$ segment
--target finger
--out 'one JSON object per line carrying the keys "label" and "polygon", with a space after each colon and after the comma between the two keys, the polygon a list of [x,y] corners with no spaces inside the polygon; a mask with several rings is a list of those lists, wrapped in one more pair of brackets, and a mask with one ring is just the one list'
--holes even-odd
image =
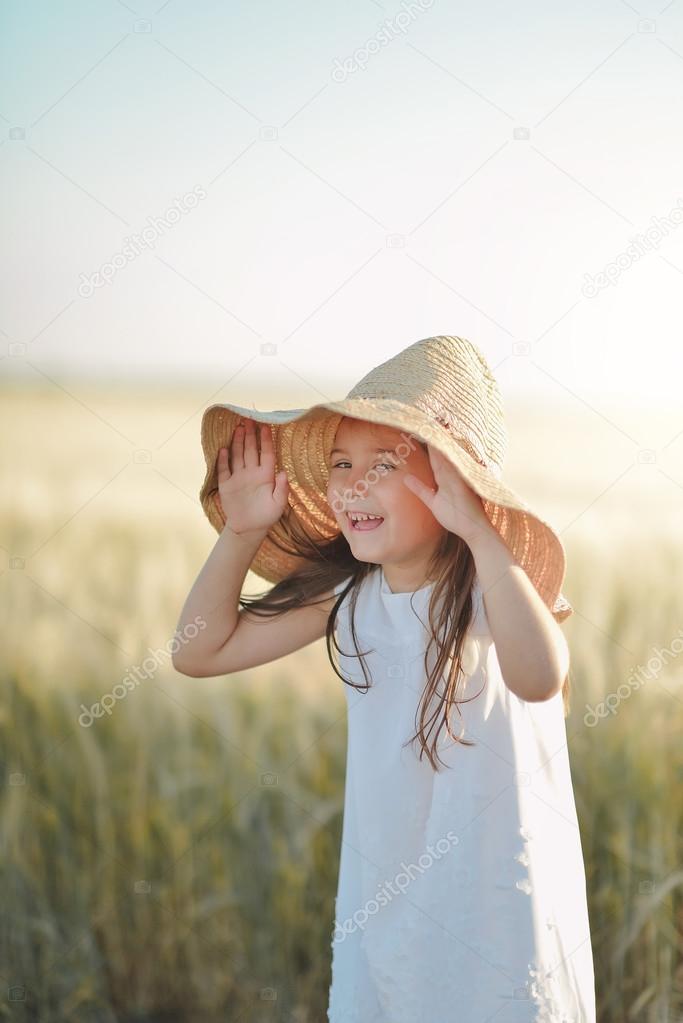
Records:
{"label": "finger", "polygon": [[232,440],[231,451],[231,468],[232,472],[244,468],[244,426],[240,424],[235,427]]}
{"label": "finger", "polygon": [[269,470],[269,476],[272,478],[274,474],[275,460],[274,448],[271,428],[270,424],[262,423],[260,426],[260,465]]}
{"label": "finger", "polygon": [[404,484],[411,490],[429,507],[436,495],[436,491],[426,485],[414,475],[409,474],[404,477]]}
{"label": "finger", "polygon": [[428,448],[428,453],[430,462],[434,475],[441,469],[444,459],[440,452],[439,452],[430,445]]}
{"label": "finger", "polygon": [[280,470],[276,475],[273,496],[277,503],[284,503],[289,487],[288,477],[285,470]]}
{"label": "finger", "polygon": [[231,474],[229,464],[227,448],[223,447],[219,449],[217,460],[217,474],[219,484],[231,478]]}
{"label": "finger", "polygon": [[246,468],[254,468],[259,466],[255,424],[253,419],[249,418],[246,421],[246,426],[244,438],[244,462]]}

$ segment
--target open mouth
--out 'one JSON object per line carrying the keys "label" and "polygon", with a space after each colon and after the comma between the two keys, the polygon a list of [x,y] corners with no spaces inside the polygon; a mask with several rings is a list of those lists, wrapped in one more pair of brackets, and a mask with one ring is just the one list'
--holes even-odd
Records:
{"label": "open mouth", "polygon": [[371,531],[379,528],[385,519],[381,516],[367,516],[363,514],[354,514],[346,512],[351,528],[355,531]]}

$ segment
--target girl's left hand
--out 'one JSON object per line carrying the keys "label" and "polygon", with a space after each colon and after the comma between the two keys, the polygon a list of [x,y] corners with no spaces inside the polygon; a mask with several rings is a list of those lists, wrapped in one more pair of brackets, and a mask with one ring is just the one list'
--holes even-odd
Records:
{"label": "girl's left hand", "polygon": [[437,489],[430,488],[413,474],[407,473],[403,478],[404,484],[424,502],[440,524],[463,539],[468,545],[495,530],[485,513],[481,500],[454,465],[432,446],[428,444],[428,454]]}

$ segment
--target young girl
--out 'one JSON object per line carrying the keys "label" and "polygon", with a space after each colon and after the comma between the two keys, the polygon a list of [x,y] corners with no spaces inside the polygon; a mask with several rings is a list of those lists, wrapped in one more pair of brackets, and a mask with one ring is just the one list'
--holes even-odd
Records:
{"label": "young girl", "polygon": [[[565,563],[559,537],[500,480],[504,435],[498,389],[483,356],[466,338],[438,337],[418,342],[369,373],[344,399],[303,410],[248,415],[239,406],[211,406],[201,425],[208,472],[201,493],[202,505],[220,535],[184,606],[178,629],[202,615],[207,625],[173,657],[175,668],[191,676],[223,675],[269,662],[324,636],[334,669],[347,684],[348,726],[347,772],[328,1015],[329,1023],[571,1023],[595,1023],[594,977],[584,867],[566,740],[569,653],[559,622],[573,611],[560,592]],[[240,597],[249,567],[276,585],[258,599]],[[339,655],[339,672],[331,656],[332,642]]]}

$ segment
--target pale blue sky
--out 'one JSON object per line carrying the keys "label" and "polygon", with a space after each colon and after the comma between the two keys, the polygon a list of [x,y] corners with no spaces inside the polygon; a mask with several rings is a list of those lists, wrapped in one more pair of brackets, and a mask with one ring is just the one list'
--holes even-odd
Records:
{"label": "pale blue sky", "polygon": [[[351,0],[345,4],[277,2],[208,3],[22,2],[0,7],[0,226],[4,244],[0,321],[0,368],[26,382],[98,375],[225,382],[225,399],[248,405],[256,384],[276,385],[298,406],[343,393],[368,369],[414,341],[438,333],[463,334],[483,348],[508,396],[532,394],[551,402],[570,397],[669,400],[680,394],[683,242],[683,152],[679,135],[683,92],[683,4],[580,3],[430,3]],[[94,288],[92,281],[147,226],[150,245],[112,269],[109,283]],[[194,190],[203,196],[164,229],[149,225]],[[629,248],[657,219],[670,221],[664,235]],[[612,263],[613,282],[589,291],[584,285]]]}

